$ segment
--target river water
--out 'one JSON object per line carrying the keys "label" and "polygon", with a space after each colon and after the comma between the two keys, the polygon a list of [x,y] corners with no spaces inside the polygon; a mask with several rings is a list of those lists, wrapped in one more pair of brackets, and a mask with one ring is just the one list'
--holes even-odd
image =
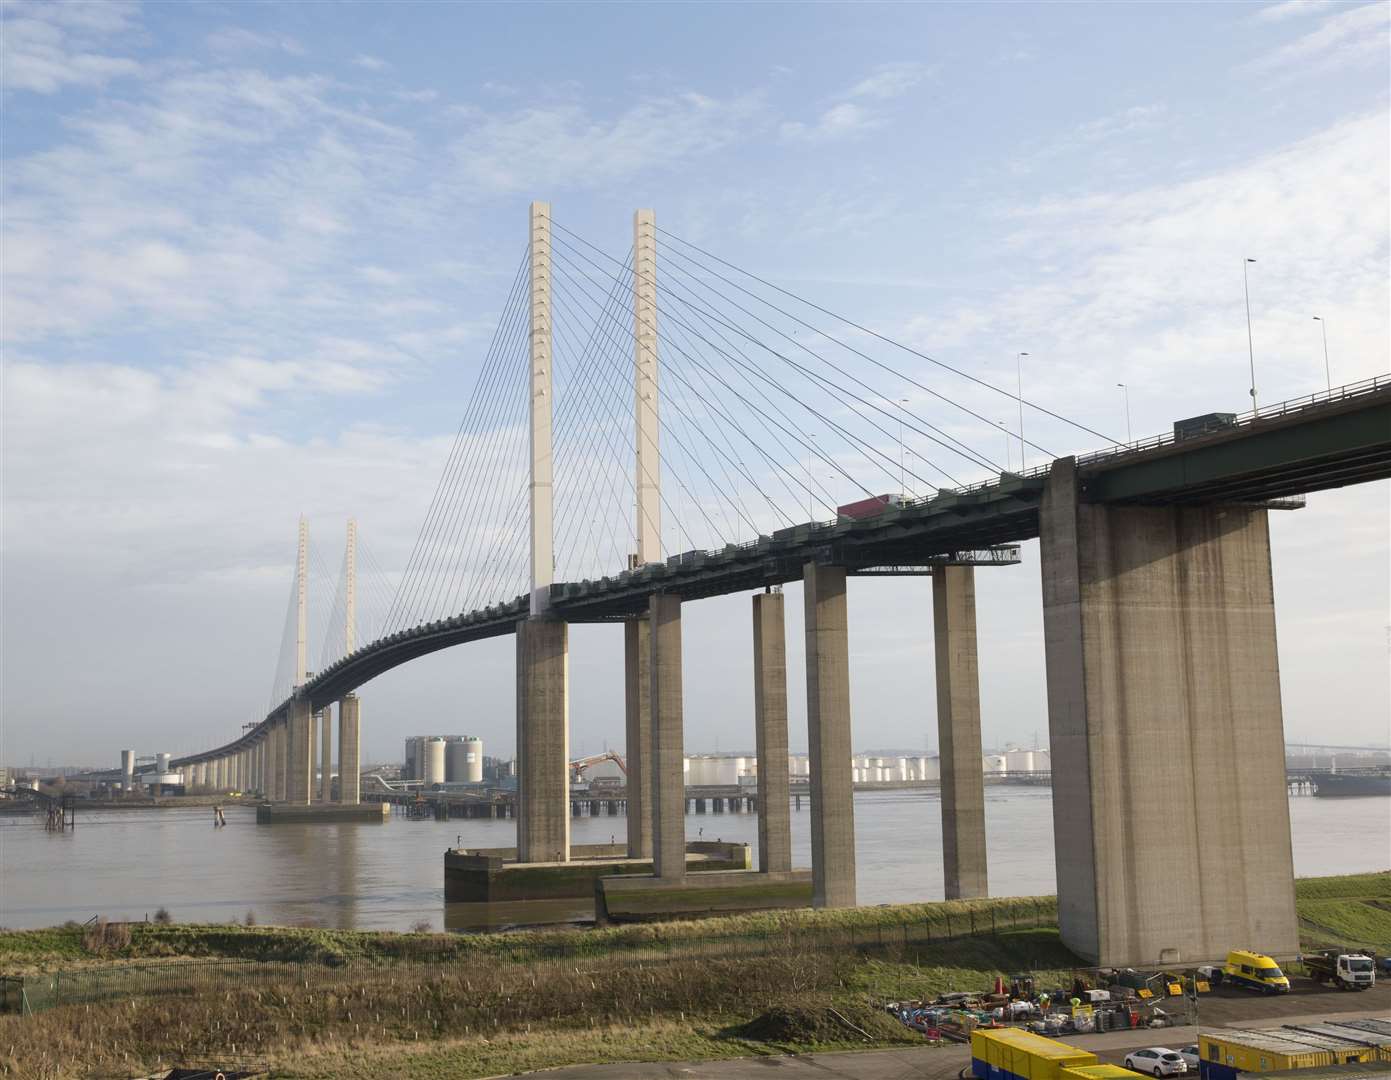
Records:
{"label": "river water", "polygon": [[[444,905],[442,855],[446,848],[511,846],[515,822],[474,820],[418,821],[396,816],[382,823],[256,826],[254,809],[229,808],[226,828],[213,829],[210,808],[80,812],[75,832],[46,833],[41,818],[0,817],[0,927],[42,927],[101,914],[113,919],[142,919],[164,906],[180,922],[242,922],[250,911],[259,923],[347,928],[407,929],[426,921],[435,929],[477,925],[476,905]],[[936,791],[859,792],[855,797],[859,902],[865,905],[940,899],[943,894],[939,797]],[[1295,872],[1302,876],[1382,870],[1391,866],[1391,797],[1335,799],[1295,796],[1290,798]],[[1054,892],[1051,793],[1047,789],[992,786],[986,792],[990,893],[999,896]],[[757,820],[754,814],[688,815],[687,837],[746,841],[757,850]],[[606,842],[625,833],[623,816],[572,819],[574,843]],[[793,812],[794,865],[809,866],[809,812]]]}

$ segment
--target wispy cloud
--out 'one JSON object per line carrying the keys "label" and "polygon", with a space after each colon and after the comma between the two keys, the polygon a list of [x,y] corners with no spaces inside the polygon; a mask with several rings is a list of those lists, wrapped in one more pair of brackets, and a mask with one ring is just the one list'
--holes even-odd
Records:
{"label": "wispy cloud", "polygon": [[377,72],[383,71],[389,68],[390,64],[386,61],[378,57],[366,54],[359,54],[352,59],[355,65],[366,70]]}
{"label": "wispy cloud", "polygon": [[255,32],[242,27],[228,26],[213,32],[206,39],[210,49],[219,54],[228,55],[251,51],[281,51],[294,56],[304,55],[305,49],[294,37],[284,36],[277,37]]}
{"label": "wispy cloud", "polygon": [[929,70],[926,66],[918,63],[894,63],[884,65],[849,89],[846,96],[884,100],[898,97],[920,83],[927,77]]}
{"label": "wispy cloud", "polygon": [[1336,9],[1321,22],[1317,28],[1290,42],[1245,64],[1242,69],[1250,73],[1292,74],[1307,71],[1311,68],[1324,69],[1379,59],[1384,61],[1388,51],[1388,31],[1391,27],[1391,5],[1376,2],[1350,8]]}
{"label": "wispy cloud", "polygon": [[52,94],[69,86],[100,87],[114,78],[135,76],[141,73],[142,65],[132,57],[109,54],[107,38],[122,36],[137,24],[138,8],[129,3],[61,3],[47,4],[18,2],[0,7],[0,64],[4,90]]}
{"label": "wispy cloud", "polygon": [[1328,9],[1332,5],[1332,0],[1283,0],[1285,1],[1261,8],[1256,13],[1256,18],[1268,22],[1278,22],[1293,18],[1319,13]]}
{"label": "wispy cloud", "polygon": [[883,65],[844,91],[812,121],[786,120],[779,125],[779,136],[788,143],[819,143],[850,137],[883,127],[888,118],[878,109],[863,102],[885,102],[903,95],[927,77],[928,69],[923,65],[915,63],[892,63]]}
{"label": "wispy cloud", "polygon": [[856,104],[849,102],[843,102],[828,109],[815,121],[811,124],[795,121],[787,121],[780,125],[779,132],[784,140],[796,142],[817,142],[837,139],[883,126],[883,118]]}
{"label": "wispy cloud", "polygon": [[572,188],[586,188],[673,166],[740,141],[763,123],[764,108],[756,96],[717,100],[691,91],[677,95],[649,98],[611,118],[596,116],[579,104],[540,106],[495,115],[474,109],[465,114],[470,129],[452,145],[455,179],[464,181],[473,195],[552,187],[559,183]]}

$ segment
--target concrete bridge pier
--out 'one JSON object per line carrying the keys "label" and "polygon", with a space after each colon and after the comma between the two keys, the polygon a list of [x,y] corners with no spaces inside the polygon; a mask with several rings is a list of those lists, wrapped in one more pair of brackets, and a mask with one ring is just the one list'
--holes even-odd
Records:
{"label": "concrete bridge pier", "polygon": [[845,568],[808,562],[803,569],[811,800],[813,903],[814,907],[850,907],[856,903],[854,814]]}
{"label": "concrete bridge pier", "polygon": [[309,804],[311,795],[313,774],[313,716],[311,706],[307,699],[297,698],[290,703],[287,725],[287,777],[284,801],[296,805]]}
{"label": "concrete bridge pier", "polygon": [[350,693],[338,702],[339,803],[345,805],[358,805],[360,801],[360,699],[354,694]]}
{"label": "concrete bridge pier", "polygon": [[[1087,503],[1079,486],[1073,458],[1053,462],[1039,512],[1059,917],[1064,943],[1099,966],[1189,963],[1244,947],[1282,956],[1298,950],[1267,511],[1246,505],[1150,506]],[[1151,828],[1137,825],[1162,806],[1163,822]]]}
{"label": "concrete bridge pier", "polygon": [[686,874],[681,601],[677,596],[657,593],[651,596],[649,609],[651,744],[653,805],[653,870],[658,878],[671,882],[683,881]]}
{"label": "concrete bridge pier", "polygon": [[988,896],[987,863],[974,578],[974,566],[947,565],[935,567],[932,580],[938,727],[941,771],[940,779],[945,897],[952,900]]}
{"label": "concrete bridge pier", "polygon": [[653,818],[651,748],[652,743],[649,622],[646,616],[625,620],[625,727],[627,811],[627,853],[630,858],[651,858],[653,851]]}
{"label": "concrete bridge pier", "polygon": [[754,699],[759,803],[758,812],[759,872],[778,873],[791,871],[786,658],[784,595],[780,592],[769,592],[752,596],[754,667]]}
{"label": "concrete bridge pier", "polygon": [[331,800],[332,760],[332,705],[324,707],[318,714],[320,736],[319,737],[319,786],[317,801],[328,804]]}
{"label": "concrete bridge pier", "polygon": [[271,789],[268,798],[273,802],[284,802],[286,798],[286,788],[288,772],[287,763],[287,720],[282,717],[272,722],[270,746],[272,762],[271,775]]}
{"label": "concrete bridge pier", "polygon": [[520,622],[516,626],[517,730],[517,841],[519,862],[568,861],[570,845],[568,754],[568,625],[560,620],[534,617]]}

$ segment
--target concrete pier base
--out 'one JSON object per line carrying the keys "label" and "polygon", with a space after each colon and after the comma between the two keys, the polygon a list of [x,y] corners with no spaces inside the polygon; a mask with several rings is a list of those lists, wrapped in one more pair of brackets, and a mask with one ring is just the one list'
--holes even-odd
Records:
{"label": "concrete pier base", "polygon": [[390,805],[386,803],[361,803],[354,805],[315,802],[311,804],[263,803],[257,806],[257,824],[268,824],[322,822],[328,823],[359,822],[384,822],[390,814]]}
{"label": "concrete pier base", "polygon": [[783,593],[756,594],[752,598],[754,666],[754,692],[758,793],[759,871],[766,874],[791,871],[791,839],[789,797],[786,652]]}
{"label": "concrete pier base", "polygon": [[653,850],[653,816],[651,750],[652,733],[651,718],[650,639],[649,623],[645,617],[624,621],[625,643],[625,701],[627,824],[628,854],[630,858],[651,858]]}
{"label": "concrete pier base", "polygon": [[813,903],[815,907],[849,907],[856,903],[855,847],[845,568],[807,563],[804,572],[805,637],[811,800]]}
{"label": "concrete pier base", "polygon": [[806,870],[755,873],[748,870],[692,872],[683,881],[675,882],[648,876],[605,876],[596,881],[596,923],[645,922],[666,919],[689,919],[741,912],[808,907],[812,893],[811,872]]}
{"label": "concrete pier base", "polygon": [[342,805],[358,805],[360,801],[360,717],[361,701],[356,695],[350,693],[338,702],[339,794],[338,802]]}
{"label": "concrete pier base", "polygon": [[680,597],[656,593],[651,597],[649,610],[651,715],[653,732],[651,749],[654,814],[653,862],[657,876],[669,881],[681,881],[686,871],[681,610]]}
{"label": "concrete pier base", "polygon": [[564,862],[569,858],[570,838],[568,755],[568,626],[562,621],[530,618],[516,624],[517,731],[517,839],[522,862]]}
{"label": "concrete pier base", "polygon": [[[516,848],[460,849],[445,851],[444,864],[446,902],[489,902],[567,898],[593,898],[597,879],[613,875],[639,875],[652,880],[653,861],[627,859],[625,843],[574,845],[570,862],[518,863]],[[697,871],[748,870],[751,858],[749,846],[737,843],[691,842],[684,854],[694,879],[699,880]]]}
{"label": "concrete pier base", "polygon": [[973,566],[948,565],[936,567],[932,580],[938,725],[941,769],[940,781],[945,895],[946,899],[968,899],[988,896],[987,864],[974,578]]}
{"label": "concrete pier base", "polygon": [[[1054,461],[1041,505],[1041,552],[1059,915],[1063,940],[1072,950],[1100,965],[1186,964],[1218,958],[1234,947],[1287,956],[1298,950],[1267,510],[1237,506],[1165,507],[1098,505],[1082,502],[1073,459]],[[1163,824],[1149,824],[1156,807]]]}

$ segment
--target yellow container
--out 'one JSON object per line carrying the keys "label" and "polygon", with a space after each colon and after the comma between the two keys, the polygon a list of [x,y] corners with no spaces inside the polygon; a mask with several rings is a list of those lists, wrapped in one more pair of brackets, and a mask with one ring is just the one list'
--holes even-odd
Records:
{"label": "yellow container", "polygon": [[1108,1064],[1099,1064],[1086,1066],[1074,1066],[1060,1070],[1059,1080],[1130,1080],[1141,1075],[1124,1067]]}
{"label": "yellow container", "polygon": [[1021,1029],[977,1029],[971,1035],[973,1069],[978,1080],[1060,1080],[1062,1069],[1099,1064],[1096,1055]]}
{"label": "yellow container", "polygon": [[1308,1034],[1287,1028],[1258,1030],[1222,1029],[1218,1032],[1204,1033],[1199,1037],[1199,1054],[1204,1061],[1238,1071],[1260,1072],[1279,1071],[1377,1060],[1377,1048],[1334,1037]]}

